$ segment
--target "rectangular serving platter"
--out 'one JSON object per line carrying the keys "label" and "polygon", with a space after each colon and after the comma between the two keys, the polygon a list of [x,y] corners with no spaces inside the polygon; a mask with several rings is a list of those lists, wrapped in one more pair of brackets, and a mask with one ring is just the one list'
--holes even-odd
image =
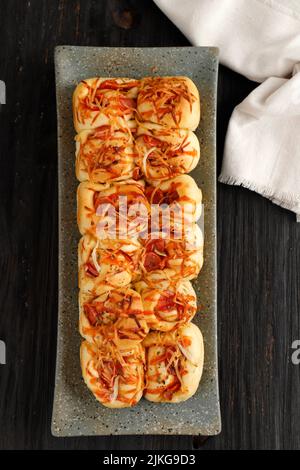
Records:
{"label": "rectangular serving platter", "polygon": [[[52,422],[52,433],[56,436],[147,434],[215,435],[219,433],[221,428],[219,404],[217,358],[216,258],[216,100],[218,57],[218,49],[205,47],[163,48],[121,48],[60,46],[55,49],[55,61],[58,131],[59,230],[59,302],[56,375]],[[80,237],[76,221],[76,191],[78,183],[75,178],[74,165],[74,131],[72,117],[72,93],[79,80],[95,76],[139,78],[152,75],[186,75],[194,81],[200,91],[201,101],[201,124],[196,132],[201,144],[201,158],[198,166],[191,174],[203,191],[204,213],[201,223],[204,228],[205,245],[204,254],[204,266],[197,280],[193,283],[201,310],[192,321],[200,327],[203,334],[205,347],[205,359],[203,376],[197,393],[188,401],[178,404],[154,404],[143,399],[133,408],[117,410],[105,408],[98,403],[84,384],[80,371],[79,351],[81,340],[78,330],[77,246]]]}

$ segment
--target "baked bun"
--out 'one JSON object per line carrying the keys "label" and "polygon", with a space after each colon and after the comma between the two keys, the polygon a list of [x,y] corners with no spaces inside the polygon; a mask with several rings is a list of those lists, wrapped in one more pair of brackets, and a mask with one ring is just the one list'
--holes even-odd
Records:
{"label": "baked bun", "polygon": [[154,271],[160,270],[171,269],[172,273],[173,279],[184,279],[191,280],[197,277],[203,265],[203,235],[201,230],[197,224],[193,223],[184,227],[185,231],[182,238],[168,237],[164,237],[162,232],[156,233],[152,233],[147,239],[143,241],[143,248],[141,256],[141,267],[145,275]]}
{"label": "baked bun", "polygon": [[137,163],[146,180],[154,183],[161,180],[169,179],[178,175],[188,173],[194,169],[199,161],[200,155],[200,149],[199,142],[195,134],[191,131],[180,129],[170,129],[156,124],[148,123],[143,123],[138,126],[137,132],[136,143]]}
{"label": "baked bun", "polygon": [[144,314],[142,302],[140,294],[129,287],[117,289],[112,289],[106,284],[98,285],[97,292],[91,294],[80,291],[79,297],[80,319],[80,334],[90,342],[100,343],[99,342],[103,336],[113,341],[116,346],[125,347],[132,346],[135,342],[139,342],[143,340],[149,330]]}
{"label": "baked bun", "polygon": [[200,118],[200,103],[199,94],[196,86],[189,78],[180,76],[175,76],[171,77],[148,77],[141,80],[137,101],[137,108],[139,119],[163,125],[168,127],[195,130],[199,124]]}
{"label": "baked bun", "polygon": [[136,238],[148,229],[148,217],[150,209],[149,203],[144,193],[143,183],[129,180],[125,182],[118,182],[111,184],[97,184],[89,182],[83,182],[79,185],[77,195],[77,214],[79,230],[82,235],[89,233],[98,238],[102,239],[107,238],[114,239],[119,238],[123,239],[132,238]]}
{"label": "baked bun", "polygon": [[78,247],[79,281],[79,288],[85,292],[93,292],[104,282],[112,287],[124,287],[140,277],[139,254],[141,250],[141,246],[138,241],[120,240],[110,240],[108,244],[105,240],[99,240],[88,234],[80,239]]}
{"label": "baked bun", "polygon": [[[185,225],[195,222],[200,218],[202,209],[202,192],[192,177],[188,175],[181,175],[165,181],[163,181],[156,186],[150,186],[145,190],[150,204],[153,205],[157,205],[157,213],[165,214],[166,218],[171,228],[176,225],[178,230],[184,231]],[[165,227],[161,227],[161,224],[159,220],[155,221],[153,215],[154,211],[152,211],[152,231],[153,227],[158,231],[162,228],[167,229],[167,222],[164,223]]]}
{"label": "baked bun", "polygon": [[104,341],[101,345],[97,346],[84,341],[81,345],[80,354],[80,358],[83,378],[86,384],[97,400],[105,406],[111,408],[122,408],[134,406],[142,397],[144,386],[144,371],[145,357],[143,348],[139,343],[127,350],[121,350],[115,346],[112,342]]}
{"label": "baked bun", "polygon": [[106,125],[95,129],[82,131],[75,137],[76,143],[76,176],[79,181],[89,181],[97,183],[102,183],[127,179],[132,177],[134,168],[134,150],[133,139],[130,130],[126,128],[114,130],[113,125]]}
{"label": "baked bun", "polygon": [[136,105],[136,99],[138,91],[139,81],[131,79],[125,78],[107,79],[109,78],[92,78],[81,81],[76,88],[73,95],[73,108],[74,126],[77,133],[88,129],[92,129],[118,122],[122,119],[127,126],[134,130],[136,127],[134,112]]}
{"label": "baked bun", "polygon": [[196,393],[202,375],[204,355],[204,350],[202,334],[198,327],[191,322],[170,333],[152,332],[145,338],[143,344],[146,349],[147,359],[147,364],[145,398],[153,402],[163,402],[176,403],[186,400]]}
{"label": "baked bun", "polygon": [[135,285],[136,290],[141,294],[142,301],[145,314],[149,327],[154,330],[165,331],[169,331],[177,327],[181,324],[190,322],[196,313],[197,307],[197,300],[195,292],[190,282],[185,280],[174,281],[173,271],[169,270],[163,271],[156,271],[150,274]]}

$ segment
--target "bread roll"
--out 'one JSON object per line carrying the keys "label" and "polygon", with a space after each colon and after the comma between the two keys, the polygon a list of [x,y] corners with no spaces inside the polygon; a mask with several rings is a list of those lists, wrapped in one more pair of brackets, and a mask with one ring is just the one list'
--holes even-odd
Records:
{"label": "bread roll", "polygon": [[162,229],[168,234],[168,226],[172,229],[176,228],[177,232],[183,233],[185,229],[185,224],[190,224],[195,222],[200,218],[202,209],[202,192],[192,177],[188,175],[181,175],[171,179],[161,182],[155,187],[151,186],[146,189],[146,194],[151,205],[156,205],[156,214],[163,214],[163,224],[156,215],[156,221],[153,216],[154,208],[152,210],[152,229],[159,231]]}
{"label": "bread roll", "polygon": [[103,336],[113,341],[116,346],[125,347],[134,345],[137,342],[141,342],[149,331],[147,323],[145,319],[141,297],[139,293],[129,287],[117,289],[113,289],[104,283],[98,286],[97,291],[91,294],[80,291],[79,298],[80,320],[80,332],[82,336],[90,342],[100,343]]}
{"label": "bread roll", "polygon": [[137,163],[146,180],[154,184],[159,181],[169,179],[181,174],[188,173],[194,169],[199,162],[200,154],[200,149],[199,142],[195,134],[191,131],[180,129],[169,129],[156,124],[144,123],[138,126],[136,137],[136,143]]}
{"label": "bread roll", "polygon": [[202,375],[204,355],[204,350],[202,334],[196,325],[189,323],[170,333],[152,332],[145,338],[143,344],[146,349],[147,361],[145,398],[150,401],[176,403],[186,400],[196,393]]}
{"label": "bread roll", "polygon": [[95,129],[82,131],[76,137],[76,176],[79,181],[90,181],[96,183],[102,183],[127,179],[132,177],[135,164],[133,139],[130,131],[126,128],[116,130],[110,125],[106,125]]}
{"label": "bread roll", "polygon": [[185,226],[185,230],[181,237],[177,238],[171,234],[168,238],[161,232],[156,233],[152,232],[147,239],[143,241],[143,248],[141,254],[141,267],[145,275],[154,271],[161,270],[172,269],[172,273],[173,279],[184,279],[191,280],[197,277],[203,265],[203,235],[201,230],[197,224],[193,223]]}
{"label": "bread roll", "polygon": [[136,105],[136,99],[138,91],[139,82],[136,80],[125,78],[108,79],[95,77],[81,81],[76,88],[73,95],[73,108],[74,126],[77,133],[89,129],[94,129],[101,126],[114,124],[122,119],[127,126],[134,130],[136,126],[134,112]]}
{"label": "bread roll", "polygon": [[172,128],[179,128],[193,130],[197,129],[200,119],[200,102],[198,90],[194,83],[188,77],[176,76],[171,77],[148,77],[141,80],[140,85],[137,102],[137,109],[139,117],[142,121],[148,121],[166,126]]}
{"label": "bread roll", "polygon": [[136,404],[142,396],[144,387],[144,371],[145,357],[143,348],[139,343],[127,350],[121,350],[115,346],[112,342],[104,341],[101,345],[97,346],[84,341],[81,345],[80,354],[80,358],[83,378],[86,384],[97,400],[105,406],[111,408],[121,408],[130,407]]}
{"label": "bread roll", "polygon": [[98,285],[104,282],[112,287],[123,287],[129,285],[133,280],[137,280],[140,276],[139,255],[142,247],[138,241],[120,240],[111,240],[108,242],[97,239],[88,234],[81,238],[78,247],[79,281],[79,288],[85,292],[92,292],[96,290]]}
{"label": "bread roll", "polygon": [[197,300],[196,295],[191,283],[186,280],[182,280],[174,281],[173,273],[170,269],[163,271],[156,271],[151,273],[141,281],[135,284],[135,287],[141,295],[145,317],[150,328],[154,330],[165,331],[170,331],[177,327],[181,324],[190,322],[196,313],[197,307]]}
{"label": "bread roll", "polygon": [[118,182],[111,184],[98,184],[87,182],[83,182],[79,185],[77,195],[77,215],[79,231],[82,235],[89,233],[98,238],[118,239],[137,238],[142,233],[148,229],[148,219],[150,208],[149,203],[145,196],[142,182],[129,181],[124,182]]}

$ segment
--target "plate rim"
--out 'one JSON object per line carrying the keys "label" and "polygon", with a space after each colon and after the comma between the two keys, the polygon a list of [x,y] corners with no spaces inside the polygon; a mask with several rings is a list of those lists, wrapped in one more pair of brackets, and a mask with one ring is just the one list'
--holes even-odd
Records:
{"label": "plate rim", "polygon": [[[214,129],[213,139],[214,159],[214,173],[215,179],[213,188],[214,200],[212,215],[214,236],[213,242],[214,254],[214,313],[213,317],[215,346],[213,352],[215,363],[214,375],[216,386],[216,432],[209,433],[205,435],[218,435],[221,431],[221,416],[220,407],[219,384],[218,349],[218,333],[217,328],[218,324],[217,305],[217,225],[216,211],[217,209],[216,188],[216,123],[217,101],[218,67],[218,58],[219,50],[217,47],[183,46],[173,46],[133,47],[129,46],[115,47],[106,46],[102,47],[94,46],[59,45],[55,47],[55,78],[56,98],[57,120],[57,134],[58,184],[58,268],[58,308],[57,331],[56,365],[55,372],[55,388],[53,400],[53,408],[51,424],[51,432],[55,437],[72,436],[98,436],[113,435],[110,433],[93,433],[89,434],[75,433],[65,433],[58,431],[55,425],[55,407],[58,399],[57,394],[57,383],[59,379],[59,375],[58,370],[61,366],[61,354],[59,342],[59,338],[60,328],[59,321],[61,313],[61,272],[61,246],[63,242],[61,234],[62,210],[61,203],[62,187],[64,180],[62,173],[61,154],[63,147],[61,140],[61,125],[59,113],[59,98],[60,88],[58,84],[58,74],[60,55],[62,51],[66,52],[80,49],[88,50],[101,51],[105,50],[110,51],[113,49],[119,51],[140,50],[172,50],[176,51],[185,49],[198,50],[204,50],[210,52],[216,61],[216,69],[214,73],[213,113]],[[187,433],[168,433],[159,431],[157,432],[153,431],[151,434],[145,433],[136,434],[131,432],[116,433],[115,435],[183,435]],[[196,435],[194,432],[190,435]]]}

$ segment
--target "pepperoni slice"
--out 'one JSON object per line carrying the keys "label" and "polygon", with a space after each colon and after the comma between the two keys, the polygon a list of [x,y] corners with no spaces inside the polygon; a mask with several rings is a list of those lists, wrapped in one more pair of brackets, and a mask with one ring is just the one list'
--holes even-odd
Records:
{"label": "pepperoni slice", "polygon": [[164,202],[167,204],[170,204],[177,200],[178,200],[179,196],[177,191],[172,191],[167,193],[164,198]]}
{"label": "pepperoni slice", "polygon": [[93,133],[93,138],[106,139],[109,137],[111,129],[111,126],[109,125],[102,125],[104,126],[97,127]]}
{"label": "pepperoni slice", "polygon": [[154,240],[150,240],[147,244],[146,251],[149,252],[156,250],[162,253],[164,253],[165,249],[165,240],[161,239],[152,239]]}
{"label": "pepperoni slice", "polygon": [[133,179],[137,181],[138,180],[141,178],[142,174],[141,169],[138,167],[136,167],[133,172]]}
{"label": "pepperoni slice", "polygon": [[157,309],[162,311],[166,311],[171,310],[175,308],[177,308],[176,302],[174,301],[175,295],[175,293],[169,292],[164,292],[163,295],[161,295],[159,300],[157,304]]}
{"label": "pepperoni slice", "polygon": [[123,111],[129,108],[135,108],[135,101],[133,99],[129,98],[127,98],[122,96],[119,98],[120,108]]}
{"label": "pepperoni slice", "polygon": [[104,80],[106,81],[102,82],[98,88],[99,89],[109,89],[116,90],[120,89],[124,90],[128,90],[134,87],[138,86],[138,81],[134,81],[122,83],[118,83],[117,81],[113,80]]}
{"label": "pepperoni slice", "polygon": [[153,195],[152,202],[154,204],[159,204],[164,197],[164,194],[162,190],[158,189]]}
{"label": "pepperoni slice", "polygon": [[107,89],[118,90],[120,86],[116,81],[110,80],[105,80],[99,85],[98,89]]}
{"label": "pepperoni slice", "polygon": [[151,146],[156,147],[161,147],[163,144],[162,140],[161,142],[160,140],[148,135],[143,135],[143,139],[145,143]]}
{"label": "pepperoni slice", "polygon": [[175,392],[176,392],[181,389],[181,385],[179,381],[180,380],[175,380],[177,381],[173,384],[169,386],[168,386],[167,390],[164,391],[163,395],[167,400],[171,400]]}
{"label": "pepperoni slice", "polygon": [[148,200],[152,199],[151,198],[151,196],[154,190],[154,188],[150,186],[147,186],[145,189],[145,194]]}
{"label": "pepperoni slice", "polygon": [[165,240],[161,239],[156,239],[158,240],[154,240],[154,248],[158,251],[162,253],[164,253],[165,249]]}
{"label": "pepperoni slice", "polygon": [[119,371],[117,371],[117,363],[114,361],[106,359],[102,359],[102,367],[98,367],[99,380],[101,381],[102,385],[105,389],[110,390],[113,386],[114,380]]}
{"label": "pepperoni slice", "polygon": [[96,326],[99,314],[99,313],[96,308],[96,307],[90,304],[84,304],[84,312],[89,321],[92,326]]}
{"label": "pepperoni slice", "polygon": [[147,253],[146,252],[144,264],[145,269],[149,272],[154,270],[161,269],[163,264],[161,260],[160,256],[155,253],[151,252]]}
{"label": "pepperoni slice", "polygon": [[85,264],[85,270],[87,274],[93,276],[93,277],[97,277],[98,276],[98,272],[92,263],[89,262]]}
{"label": "pepperoni slice", "polygon": [[102,197],[101,192],[95,192],[94,197],[94,207],[96,211],[98,207],[101,204],[110,204],[115,205],[117,201],[118,197],[118,194],[112,194],[108,196],[103,196]]}

